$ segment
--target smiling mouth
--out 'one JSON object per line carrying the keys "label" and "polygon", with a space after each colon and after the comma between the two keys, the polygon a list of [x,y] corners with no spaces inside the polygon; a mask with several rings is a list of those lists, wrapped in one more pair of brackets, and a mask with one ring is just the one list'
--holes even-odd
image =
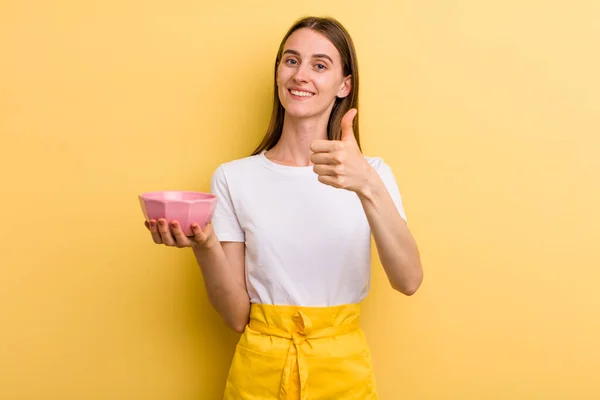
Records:
{"label": "smiling mouth", "polygon": [[293,96],[307,98],[311,97],[315,94],[313,93],[304,91],[300,91],[291,89],[289,91]]}

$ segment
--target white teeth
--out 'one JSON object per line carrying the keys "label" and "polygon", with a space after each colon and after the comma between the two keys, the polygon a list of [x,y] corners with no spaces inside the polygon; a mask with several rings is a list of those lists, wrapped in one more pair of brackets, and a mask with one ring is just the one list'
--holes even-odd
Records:
{"label": "white teeth", "polygon": [[304,97],[309,97],[313,95],[312,93],[308,92],[297,91],[295,90],[291,90],[291,93],[294,95]]}

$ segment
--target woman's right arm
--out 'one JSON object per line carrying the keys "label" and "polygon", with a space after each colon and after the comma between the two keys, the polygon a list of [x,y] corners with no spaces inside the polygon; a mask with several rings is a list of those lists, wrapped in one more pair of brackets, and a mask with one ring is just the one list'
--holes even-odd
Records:
{"label": "woman's right arm", "polygon": [[203,230],[197,225],[192,226],[194,237],[186,237],[176,221],[171,221],[171,229],[163,218],[158,221],[151,221],[147,226],[151,233],[155,243],[182,248],[191,247],[202,272],[205,286],[211,304],[229,327],[239,333],[243,332],[249,320],[250,308],[250,302],[245,283],[245,244],[241,242],[219,242],[210,223]]}
{"label": "woman's right arm", "polygon": [[210,303],[221,316],[227,325],[238,333],[242,333],[249,320],[250,308],[250,302],[245,283],[245,244],[241,242],[219,242],[213,233],[214,239],[210,240],[212,243],[206,247],[196,247],[192,249],[203,273],[204,281]]}

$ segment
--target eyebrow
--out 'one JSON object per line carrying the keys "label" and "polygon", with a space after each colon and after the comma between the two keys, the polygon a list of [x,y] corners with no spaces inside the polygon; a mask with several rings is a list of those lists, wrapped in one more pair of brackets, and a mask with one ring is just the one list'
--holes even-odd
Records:
{"label": "eyebrow", "polygon": [[[326,54],[315,54],[314,53],[313,58],[323,58],[329,60],[333,65],[333,61],[331,57]],[[283,54],[289,53],[297,56],[301,56],[299,52],[294,50],[288,49],[289,50],[285,50]]]}

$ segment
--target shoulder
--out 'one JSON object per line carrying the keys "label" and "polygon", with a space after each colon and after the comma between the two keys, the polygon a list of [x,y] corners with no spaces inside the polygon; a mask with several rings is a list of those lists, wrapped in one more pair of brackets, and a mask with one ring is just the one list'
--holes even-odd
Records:
{"label": "shoulder", "polygon": [[242,171],[246,169],[251,167],[260,165],[260,155],[255,155],[253,156],[249,156],[225,162],[220,164],[217,168],[217,170],[234,171]]}
{"label": "shoulder", "polygon": [[368,156],[364,156],[364,157],[371,166],[375,168],[385,164],[383,158],[379,157]]}
{"label": "shoulder", "polygon": [[392,171],[389,165],[386,163],[382,157],[371,157],[365,156],[365,159],[371,166],[373,168],[381,175],[382,174],[392,174]]}
{"label": "shoulder", "polygon": [[365,157],[365,158],[378,174],[386,187],[403,219],[407,221],[406,213],[403,207],[402,195],[401,195],[398,183],[390,166],[380,157]]}
{"label": "shoulder", "polygon": [[379,157],[365,157],[366,160],[377,173],[383,181],[386,186],[390,189],[397,190],[398,183],[397,183],[395,175],[390,165],[385,162],[383,158]]}
{"label": "shoulder", "polygon": [[261,165],[260,160],[258,155],[253,156],[249,156],[229,161],[219,164],[216,168],[213,173],[213,179],[225,179],[228,177],[244,176],[250,174],[254,171]]}

